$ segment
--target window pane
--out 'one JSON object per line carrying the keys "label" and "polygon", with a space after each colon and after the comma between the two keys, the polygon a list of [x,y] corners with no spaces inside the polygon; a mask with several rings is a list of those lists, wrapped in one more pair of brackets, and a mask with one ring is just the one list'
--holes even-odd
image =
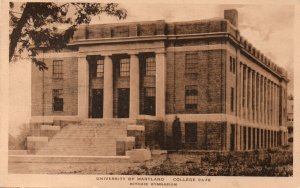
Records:
{"label": "window pane", "polygon": [[196,53],[189,53],[187,54],[186,55],[185,71],[185,73],[197,73],[198,71],[198,54]]}
{"label": "window pane", "polygon": [[97,63],[96,73],[96,77],[103,77],[104,75],[104,60],[102,59],[100,60],[98,60]]}
{"label": "window pane", "polygon": [[186,86],[185,91],[185,108],[188,109],[197,109],[198,101],[198,90],[196,85],[188,85],[190,86]]}
{"label": "window pane", "polygon": [[63,90],[61,89],[53,89],[53,111],[63,111]]}
{"label": "window pane", "polygon": [[149,76],[155,76],[156,72],[156,67],[155,58],[153,57],[149,57],[147,58],[146,59],[146,75]]}
{"label": "window pane", "polygon": [[62,79],[63,77],[63,69],[62,65],[63,67],[62,62],[64,61],[60,60],[57,60],[53,61],[53,78],[58,79]]}
{"label": "window pane", "polygon": [[130,74],[130,62],[129,58],[123,58],[125,59],[121,59],[120,62],[120,76],[129,76]]}

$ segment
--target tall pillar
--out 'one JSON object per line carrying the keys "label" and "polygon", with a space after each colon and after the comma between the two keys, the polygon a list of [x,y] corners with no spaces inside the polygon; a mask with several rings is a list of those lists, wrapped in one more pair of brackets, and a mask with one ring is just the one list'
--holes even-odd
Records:
{"label": "tall pillar", "polygon": [[265,83],[264,78],[265,77],[261,76],[261,100],[260,104],[261,108],[261,123],[264,124],[264,118],[265,116],[264,111],[265,113],[264,108],[264,85]]}
{"label": "tall pillar", "polygon": [[252,80],[253,81],[252,75],[253,77],[252,70],[249,68],[248,72],[249,76],[248,75],[249,81],[248,79],[249,87],[248,85],[249,92],[248,90],[249,98],[248,96],[249,101],[248,104],[249,102],[248,111],[248,120],[252,122],[253,118],[252,120],[252,111],[253,95],[251,94],[253,94],[252,90],[254,89],[252,88],[253,86]]}
{"label": "tall pillar", "polygon": [[137,117],[139,114],[139,106],[140,102],[139,89],[139,60],[137,55],[135,54],[130,54],[130,105],[129,117],[133,119],[133,118],[137,118]]}
{"label": "tall pillar", "polygon": [[156,117],[160,119],[163,119],[165,116],[165,110],[166,106],[165,104],[166,98],[165,100],[166,90],[166,61],[165,52],[157,52],[156,55]]}
{"label": "tall pillar", "polygon": [[252,109],[253,113],[252,111],[253,122],[255,123],[257,118],[256,113],[256,104],[257,106],[256,99],[257,95],[256,94],[256,89],[257,91],[256,85],[257,81],[256,83],[256,73],[257,72],[253,71],[253,80],[252,78],[253,82],[253,93],[252,91],[253,95],[253,99],[252,103],[253,101]]}
{"label": "tall pillar", "polygon": [[243,70],[244,69],[243,66],[242,62],[240,62],[240,79],[241,77],[240,82],[240,106],[239,104],[240,108],[240,113],[239,115],[241,115],[238,117],[243,118],[243,95],[244,83],[243,85],[244,81]]}
{"label": "tall pillar", "polygon": [[244,112],[244,118],[247,119],[248,109],[248,71],[247,66],[244,66],[245,72],[245,85],[244,83],[245,90],[244,88],[245,93],[245,97]]}
{"label": "tall pillar", "polygon": [[105,56],[104,61],[104,81],[103,100],[103,118],[105,119],[109,118],[113,118],[113,64],[112,60],[110,56]]}
{"label": "tall pillar", "polygon": [[257,105],[256,103],[257,107],[257,123],[260,123],[260,115],[261,117],[260,108],[260,102],[261,104],[260,99],[260,91],[261,93],[260,87],[261,83],[260,85],[260,76],[258,72],[257,74],[257,97],[256,95],[257,99]]}
{"label": "tall pillar", "polygon": [[78,116],[81,118],[88,118],[89,100],[89,65],[86,59],[86,56],[83,56],[78,58],[78,101]]}
{"label": "tall pillar", "polygon": [[240,145],[240,139],[241,141],[240,136],[241,138],[240,129],[240,125],[235,126],[237,127],[237,138],[236,136],[237,144],[237,149],[236,147],[237,151],[240,151],[241,150]]}

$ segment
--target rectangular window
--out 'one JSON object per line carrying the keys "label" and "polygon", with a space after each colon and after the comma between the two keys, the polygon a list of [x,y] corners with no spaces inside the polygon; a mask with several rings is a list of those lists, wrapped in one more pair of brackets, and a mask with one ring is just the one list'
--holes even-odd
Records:
{"label": "rectangular window", "polygon": [[98,61],[97,59],[96,73],[96,77],[103,77],[104,75],[104,60],[103,59],[99,59]]}
{"label": "rectangular window", "polygon": [[190,53],[186,54],[185,70],[185,73],[198,73],[198,53]]}
{"label": "rectangular window", "polygon": [[230,100],[230,107],[232,113],[234,110],[234,88],[231,87],[231,91]]}
{"label": "rectangular window", "polygon": [[185,87],[185,109],[194,110],[198,109],[197,108],[198,102],[198,90],[196,85],[190,85]]}
{"label": "rectangular window", "polygon": [[235,74],[236,66],[236,62],[235,58],[231,59],[233,60],[232,63],[232,70],[233,74]]}
{"label": "rectangular window", "polygon": [[63,77],[63,69],[62,65],[63,67],[62,62],[64,61],[60,60],[54,60],[53,63],[53,78],[56,79],[62,79]]}
{"label": "rectangular window", "polygon": [[236,61],[234,57],[233,59],[230,55],[230,73],[231,71],[234,75],[235,73],[235,71],[236,67],[235,69],[236,65]]}
{"label": "rectangular window", "polygon": [[63,90],[61,89],[53,89],[53,111],[63,111],[63,104],[64,106],[63,99]]}
{"label": "rectangular window", "polygon": [[155,97],[156,95],[156,88],[154,87],[147,87],[149,88],[145,88],[145,97]]}
{"label": "rectangular window", "polygon": [[130,76],[130,59],[128,58],[122,58],[124,59],[120,59],[120,76],[122,77],[126,76]]}
{"label": "rectangular window", "polygon": [[156,72],[156,68],[155,57],[150,57],[146,58],[146,75],[149,76],[155,76]]}
{"label": "rectangular window", "polygon": [[144,110],[143,113],[149,115],[155,115],[156,111],[156,99],[155,101],[156,97],[155,98],[156,94],[156,88],[154,87],[147,87],[149,88],[145,88],[144,106]]}

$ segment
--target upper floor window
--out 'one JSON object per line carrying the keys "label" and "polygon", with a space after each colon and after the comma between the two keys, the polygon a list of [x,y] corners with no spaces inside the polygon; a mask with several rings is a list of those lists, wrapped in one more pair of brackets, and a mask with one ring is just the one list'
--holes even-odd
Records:
{"label": "upper floor window", "polygon": [[234,75],[235,74],[236,66],[236,59],[231,57],[230,55],[230,73],[231,71]]}
{"label": "upper floor window", "polygon": [[62,79],[63,77],[63,63],[62,65],[63,61],[61,60],[54,60],[53,63],[53,78],[56,79]]}
{"label": "upper floor window", "polygon": [[149,57],[147,58],[146,59],[146,75],[149,76],[155,76],[156,72],[156,67],[155,58],[153,57]]}
{"label": "upper floor window", "polygon": [[96,70],[96,77],[103,77],[104,75],[104,60],[102,59],[98,60],[97,59]]}
{"label": "upper floor window", "polygon": [[53,111],[63,111],[63,104],[64,106],[63,99],[63,89],[53,89],[52,93],[53,97]]}
{"label": "upper floor window", "polygon": [[232,113],[234,110],[234,89],[235,88],[231,87],[230,101],[230,109]]}
{"label": "upper floor window", "polygon": [[197,85],[189,85],[185,87],[185,109],[188,109],[193,110],[197,109],[198,103],[198,90]]}
{"label": "upper floor window", "polygon": [[130,62],[129,58],[122,58],[124,59],[120,59],[120,76],[130,76]]}
{"label": "upper floor window", "polygon": [[198,73],[198,53],[196,52],[194,53],[187,53],[185,59],[186,57],[185,66],[185,73]]}

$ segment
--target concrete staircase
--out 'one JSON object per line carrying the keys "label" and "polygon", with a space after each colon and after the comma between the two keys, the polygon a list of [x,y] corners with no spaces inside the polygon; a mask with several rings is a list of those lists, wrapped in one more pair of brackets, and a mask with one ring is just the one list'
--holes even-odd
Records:
{"label": "concrete staircase", "polygon": [[43,147],[39,149],[36,153],[38,155],[61,155],[84,156],[116,156],[116,139],[119,137],[127,137],[127,124],[121,123],[111,123],[109,124],[105,123],[101,123],[94,121],[84,121],[80,123],[67,124],[69,125],[63,127],[57,134],[53,136],[51,140]]}

